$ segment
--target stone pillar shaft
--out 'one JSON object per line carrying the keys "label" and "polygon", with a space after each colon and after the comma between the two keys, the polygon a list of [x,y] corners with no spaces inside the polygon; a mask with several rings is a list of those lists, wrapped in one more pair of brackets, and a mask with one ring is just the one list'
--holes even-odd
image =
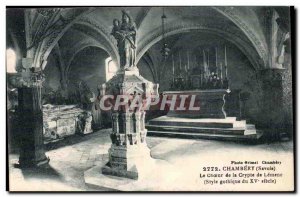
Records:
{"label": "stone pillar shaft", "polygon": [[18,88],[19,114],[19,118],[21,127],[20,135],[21,133],[20,140],[20,150],[19,165],[26,167],[39,166],[48,163],[49,159],[46,157],[44,148],[43,131],[43,115],[41,106],[41,102],[40,87],[24,87]]}
{"label": "stone pillar shaft", "polygon": [[114,133],[119,133],[119,114],[117,113],[113,113],[112,116],[112,128]]}
{"label": "stone pillar shaft", "polygon": [[283,69],[267,69],[262,71],[261,72],[262,88],[263,92],[262,107],[261,111],[262,110],[261,114],[265,114],[263,117],[263,125],[262,126],[266,128],[270,128],[272,130],[270,134],[271,135],[275,138],[279,137],[283,127],[283,109],[283,96],[282,77]]}
{"label": "stone pillar shaft", "polygon": [[134,124],[135,122],[135,128],[134,132],[137,133],[139,133],[137,132],[141,130],[141,113],[137,112],[139,113],[135,113],[135,119]]}
{"label": "stone pillar shaft", "polygon": [[20,150],[19,163],[21,167],[33,167],[40,166],[49,162],[49,158],[46,157],[44,148],[43,129],[43,115],[41,98],[42,86],[44,79],[40,69],[32,66],[33,64],[31,58],[22,58],[22,65],[25,71],[11,75],[8,80],[10,80],[11,84],[18,89],[18,115],[20,128],[19,129],[20,136],[19,147]]}

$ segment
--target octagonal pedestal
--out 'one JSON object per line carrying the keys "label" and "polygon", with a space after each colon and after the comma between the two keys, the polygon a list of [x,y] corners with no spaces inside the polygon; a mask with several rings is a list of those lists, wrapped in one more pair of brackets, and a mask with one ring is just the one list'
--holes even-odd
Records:
{"label": "octagonal pedestal", "polygon": [[128,178],[136,180],[139,178],[143,177],[145,169],[145,167],[146,167],[151,164],[152,160],[150,156],[150,151],[148,147],[143,144],[141,145],[125,147],[115,146],[113,144],[109,151],[109,161],[102,169],[102,173],[106,175],[110,175],[115,176]]}
{"label": "octagonal pedestal", "polygon": [[[128,104],[132,103],[135,98],[138,98],[142,105],[149,96],[158,94],[158,86],[140,76],[137,68],[130,71],[121,70],[110,80],[101,86],[101,93],[100,98],[109,95],[114,99],[110,100],[113,105],[111,109],[112,113],[112,132],[110,136],[111,138],[112,144],[109,150],[109,160],[105,165],[101,166],[101,169],[98,173],[105,175],[117,177],[122,177],[134,180],[141,178],[145,173],[144,172],[152,162],[150,155],[150,151],[146,143],[147,130],[145,128],[145,116],[146,112],[142,109],[147,106],[140,106],[132,108],[129,108]],[[120,102],[120,97],[128,99],[127,102],[122,101],[123,105],[121,106],[117,104]]]}

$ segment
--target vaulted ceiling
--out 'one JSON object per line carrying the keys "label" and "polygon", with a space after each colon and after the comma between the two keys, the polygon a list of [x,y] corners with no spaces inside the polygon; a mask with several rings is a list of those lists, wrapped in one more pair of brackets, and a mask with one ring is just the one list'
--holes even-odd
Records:
{"label": "vaulted ceiling", "polygon": [[[128,11],[135,23],[137,28],[137,61],[154,45],[162,39],[161,16],[163,11],[163,7],[78,7],[76,8],[54,8],[25,9],[25,26],[27,45],[33,45],[27,52],[27,56],[33,56],[35,65],[45,67],[47,64],[47,58],[55,46],[60,48],[64,61],[67,67],[78,52],[88,46],[95,46],[106,50],[113,59],[118,63],[118,52],[114,38],[110,35],[113,19],[120,19],[123,8]],[[165,28],[166,37],[170,37],[174,35],[181,35],[192,32],[201,32],[215,35],[234,43],[249,59],[256,68],[264,68],[268,63],[269,45],[269,31],[270,27],[269,22],[269,12],[271,8],[260,7],[192,7],[164,7],[164,11],[167,17]],[[288,15],[287,8],[282,8],[277,12],[283,15]],[[170,47],[182,38],[180,36],[176,36],[174,41],[170,42]]]}

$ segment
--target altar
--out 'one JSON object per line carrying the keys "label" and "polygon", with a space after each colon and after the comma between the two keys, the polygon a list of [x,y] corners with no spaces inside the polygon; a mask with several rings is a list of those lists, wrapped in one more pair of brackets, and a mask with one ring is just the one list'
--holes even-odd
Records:
{"label": "altar", "polygon": [[[167,115],[152,119],[145,125],[148,130],[148,135],[151,136],[178,137],[176,138],[204,138],[211,139],[234,140],[258,140],[262,135],[256,128],[254,124],[247,123],[246,120],[238,120],[237,117],[228,117],[225,109],[226,101],[225,97],[231,91],[228,89],[214,89],[212,90],[175,91],[167,91],[162,93],[169,99],[176,97],[175,107],[167,113]],[[194,110],[188,109],[192,102]],[[190,101],[192,96],[194,96],[194,101]],[[185,98],[185,102],[181,101]],[[180,103],[185,103],[184,105]],[[198,107],[196,111],[196,107]]]}
{"label": "altar", "polygon": [[[211,90],[198,90],[176,91],[166,91],[162,94],[167,96],[169,101],[174,96],[176,96],[175,109],[169,111],[167,115],[170,117],[198,118],[226,118],[226,113],[224,108],[225,102],[225,98],[226,94],[230,93],[230,89],[215,89]],[[189,108],[192,103],[196,107],[201,108],[198,110],[189,110]],[[185,110],[179,108],[181,103],[185,104],[181,107]],[[185,102],[182,102],[182,98],[186,97]],[[194,101],[192,101],[192,96],[194,96]]]}
{"label": "altar", "polygon": [[[149,120],[146,126],[148,130],[148,135],[153,136],[162,136],[182,138],[203,138],[229,140],[256,140],[263,136],[261,132],[257,130],[254,124],[250,124],[240,118],[241,110],[237,107],[231,111],[240,111],[238,117],[229,117],[226,111],[226,100],[229,96],[230,92],[227,61],[227,50],[225,45],[224,50],[224,62],[220,62],[218,58],[218,47],[215,48],[215,59],[214,64],[210,64],[209,51],[204,49],[202,57],[203,63],[198,65],[190,66],[189,55],[187,52],[186,64],[183,68],[180,53],[178,58],[179,66],[175,65],[174,57],[172,55],[172,79],[169,91],[163,91],[163,95],[168,102],[169,106],[167,106],[168,112],[166,115]],[[169,104],[173,102],[176,104]]]}

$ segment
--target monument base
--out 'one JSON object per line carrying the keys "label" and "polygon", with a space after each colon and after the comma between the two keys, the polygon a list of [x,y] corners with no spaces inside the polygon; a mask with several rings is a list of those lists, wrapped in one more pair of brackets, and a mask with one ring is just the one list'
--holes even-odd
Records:
{"label": "monument base", "polygon": [[133,146],[129,146],[125,147],[112,145],[110,149],[109,150],[109,157],[110,157],[109,161],[102,169],[102,173],[106,175],[116,176],[119,177],[123,177],[136,180],[140,177],[141,177],[145,174],[143,171],[145,167],[151,165],[153,161],[152,160],[150,156],[150,149],[144,144],[138,144],[140,145]]}
{"label": "monument base", "polygon": [[138,172],[136,168],[134,168],[130,170],[116,169],[112,168],[109,162],[100,170],[102,170],[102,174],[107,175],[109,175],[114,176],[127,178],[137,180],[138,178]]}

